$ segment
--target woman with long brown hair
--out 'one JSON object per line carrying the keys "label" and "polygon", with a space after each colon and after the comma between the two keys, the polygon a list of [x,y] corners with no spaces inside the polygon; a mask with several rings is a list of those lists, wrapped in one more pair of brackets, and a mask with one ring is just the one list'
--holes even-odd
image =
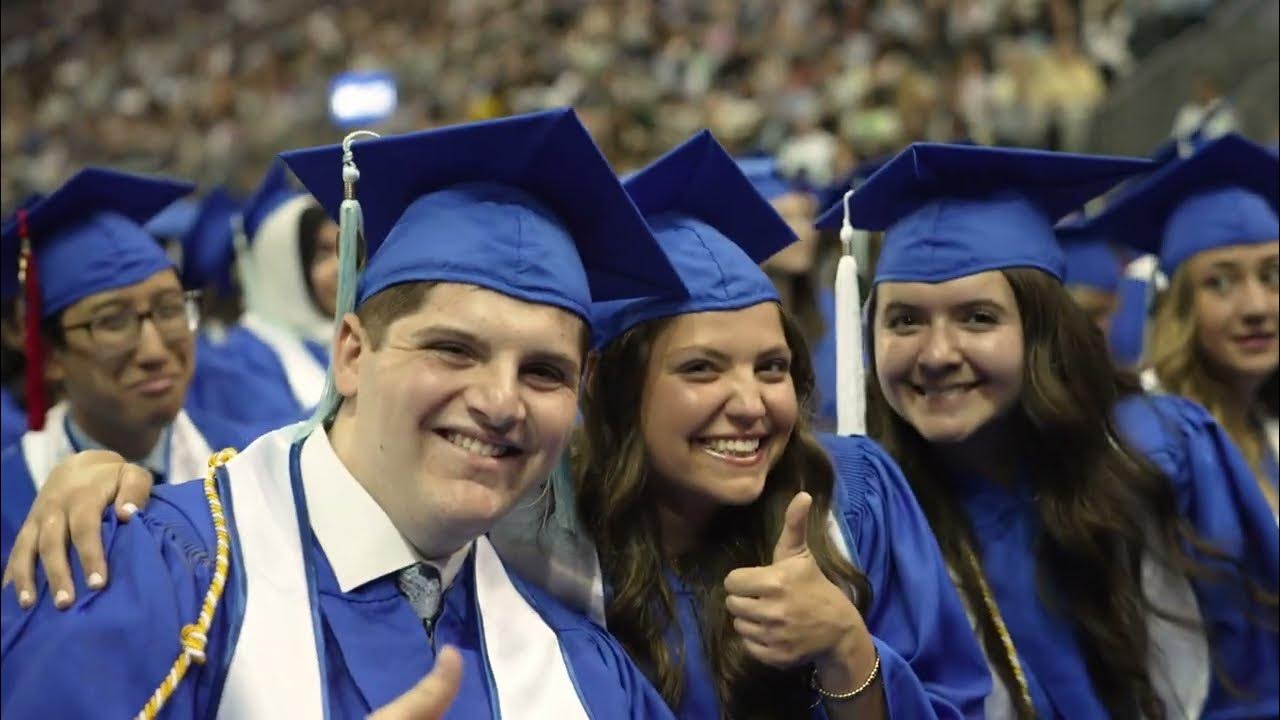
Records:
{"label": "woman with long brown hair", "polygon": [[1275,717],[1277,710],[1276,592],[1280,541],[1275,525],[1238,452],[1203,408],[1174,397],[1142,397],[1135,381],[1114,370],[1102,339],[1062,286],[1062,257],[1050,223],[1145,165],[1140,161],[1007,149],[914,144],[852,195],[843,212],[863,229],[887,231],[867,312],[873,364],[868,402],[871,433],[901,465],[938,539],[998,682],[986,706],[990,717]]}
{"label": "woman with long brown hair", "polygon": [[1191,156],[1166,166],[1125,195],[1097,219],[1114,234],[1144,251],[1159,254],[1162,271],[1170,278],[1169,288],[1158,298],[1146,358],[1151,386],[1194,400],[1210,411],[1241,450],[1274,514],[1277,510],[1277,456],[1280,452],[1280,391],[1277,387],[1277,370],[1280,364],[1280,225],[1275,208],[1280,201],[1280,163],[1274,153],[1231,134],[1209,143]]}
{"label": "woman with long brown hair", "polygon": [[866,438],[819,438],[808,425],[814,375],[803,337],[758,263],[794,239],[790,231],[710,135],[704,131],[625,183],[691,293],[684,301],[643,299],[596,306],[592,313],[599,349],[584,392],[582,435],[574,468],[578,510],[598,551],[604,581],[603,614],[610,629],[682,718],[913,717],[979,717],[990,681],[966,619],[921,514],[894,464]]}

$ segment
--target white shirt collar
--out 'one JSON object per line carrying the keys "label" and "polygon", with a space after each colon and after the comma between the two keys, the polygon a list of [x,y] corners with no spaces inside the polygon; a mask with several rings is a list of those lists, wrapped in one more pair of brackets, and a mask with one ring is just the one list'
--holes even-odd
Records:
{"label": "white shirt collar", "polygon": [[320,427],[304,441],[300,458],[302,481],[311,526],[333,570],[341,591],[345,593],[374,580],[419,562],[430,564],[440,572],[443,586],[448,587],[459,571],[471,548],[470,542],[445,559],[424,559],[399,532],[385,512],[346,468],[334,451],[325,431]]}

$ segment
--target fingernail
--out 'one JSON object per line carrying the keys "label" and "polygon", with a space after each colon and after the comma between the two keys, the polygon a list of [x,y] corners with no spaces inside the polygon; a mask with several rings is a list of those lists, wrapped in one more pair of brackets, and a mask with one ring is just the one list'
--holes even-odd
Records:
{"label": "fingernail", "polygon": [[55,605],[62,607],[70,603],[71,595],[65,590],[58,590],[55,596]]}
{"label": "fingernail", "polygon": [[34,600],[33,595],[30,591],[24,590],[19,593],[19,602],[22,607],[27,608],[31,606]]}
{"label": "fingernail", "polygon": [[104,579],[101,573],[95,572],[88,577],[87,582],[88,586],[93,589],[99,589],[103,587],[104,583]]}
{"label": "fingernail", "polygon": [[121,507],[127,516],[131,517],[138,512],[138,507],[133,502],[128,502]]}

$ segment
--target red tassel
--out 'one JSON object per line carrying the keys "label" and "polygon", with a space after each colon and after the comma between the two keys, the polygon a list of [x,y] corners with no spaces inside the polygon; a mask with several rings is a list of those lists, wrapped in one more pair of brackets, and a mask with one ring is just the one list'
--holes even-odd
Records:
{"label": "red tassel", "polygon": [[29,430],[43,430],[48,406],[47,388],[44,381],[45,355],[40,326],[41,321],[40,282],[35,256],[32,252],[25,208],[17,211],[18,230],[22,245],[19,269],[19,273],[24,292],[24,324],[26,404]]}

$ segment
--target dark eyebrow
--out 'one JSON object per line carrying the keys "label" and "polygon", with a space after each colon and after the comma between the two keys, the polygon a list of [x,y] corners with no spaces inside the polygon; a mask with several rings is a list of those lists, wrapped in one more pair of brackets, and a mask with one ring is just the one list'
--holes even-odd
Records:
{"label": "dark eyebrow", "polygon": [[730,359],[727,355],[719,351],[709,347],[701,345],[690,345],[673,349],[668,355],[694,353],[706,356],[719,363],[729,363]]}
{"label": "dark eyebrow", "polygon": [[978,310],[994,310],[1003,313],[1006,309],[1003,304],[991,299],[980,299],[962,303],[956,309],[965,312],[970,312]]}
{"label": "dark eyebrow", "polygon": [[572,356],[555,350],[544,349],[532,351],[526,362],[538,362],[547,363],[558,367],[569,375],[579,375],[581,371],[581,361]]}
{"label": "dark eyebrow", "polygon": [[[476,347],[486,353],[491,345],[479,336],[460,328],[444,325],[432,325],[415,330],[410,337],[410,343],[414,345],[423,345],[431,341],[450,340]],[[554,349],[540,348],[529,352],[527,359],[533,362],[545,362],[560,366],[571,374],[580,372],[581,362],[574,356]]]}
{"label": "dark eyebrow", "polygon": [[88,315],[96,315],[101,311],[106,309],[121,310],[128,307],[129,303],[123,298],[116,297],[105,299],[94,304],[88,311]]}
{"label": "dark eyebrow", "polygon": [[460,328],[444,325],[431,325],[414,330],[410,337],[410,342],[414,344],[421,344],[431,340],[452,340],[487,348],[487,344],[474,334]]}
{"label": "dark eyebrow", "polygon": [[1239,272],[1241,268],[1239,263],[1234,261],[1226,261],[1224,260],[1215,262],[1210,265],[1209,270],[1228,271]]}
{"label": "dark eyebrow", "polygon": [[918,310],[918,307],[910,304],[899,301],[892,301],[884,305],[883,312],[887,313],[891,311],[900,310]]}
{"label": "dark eyebrow", "polygon": [[760,358],[786,357],[791,355],[790,347],[785,344],[779,344],[761,351],[757,356]]}

